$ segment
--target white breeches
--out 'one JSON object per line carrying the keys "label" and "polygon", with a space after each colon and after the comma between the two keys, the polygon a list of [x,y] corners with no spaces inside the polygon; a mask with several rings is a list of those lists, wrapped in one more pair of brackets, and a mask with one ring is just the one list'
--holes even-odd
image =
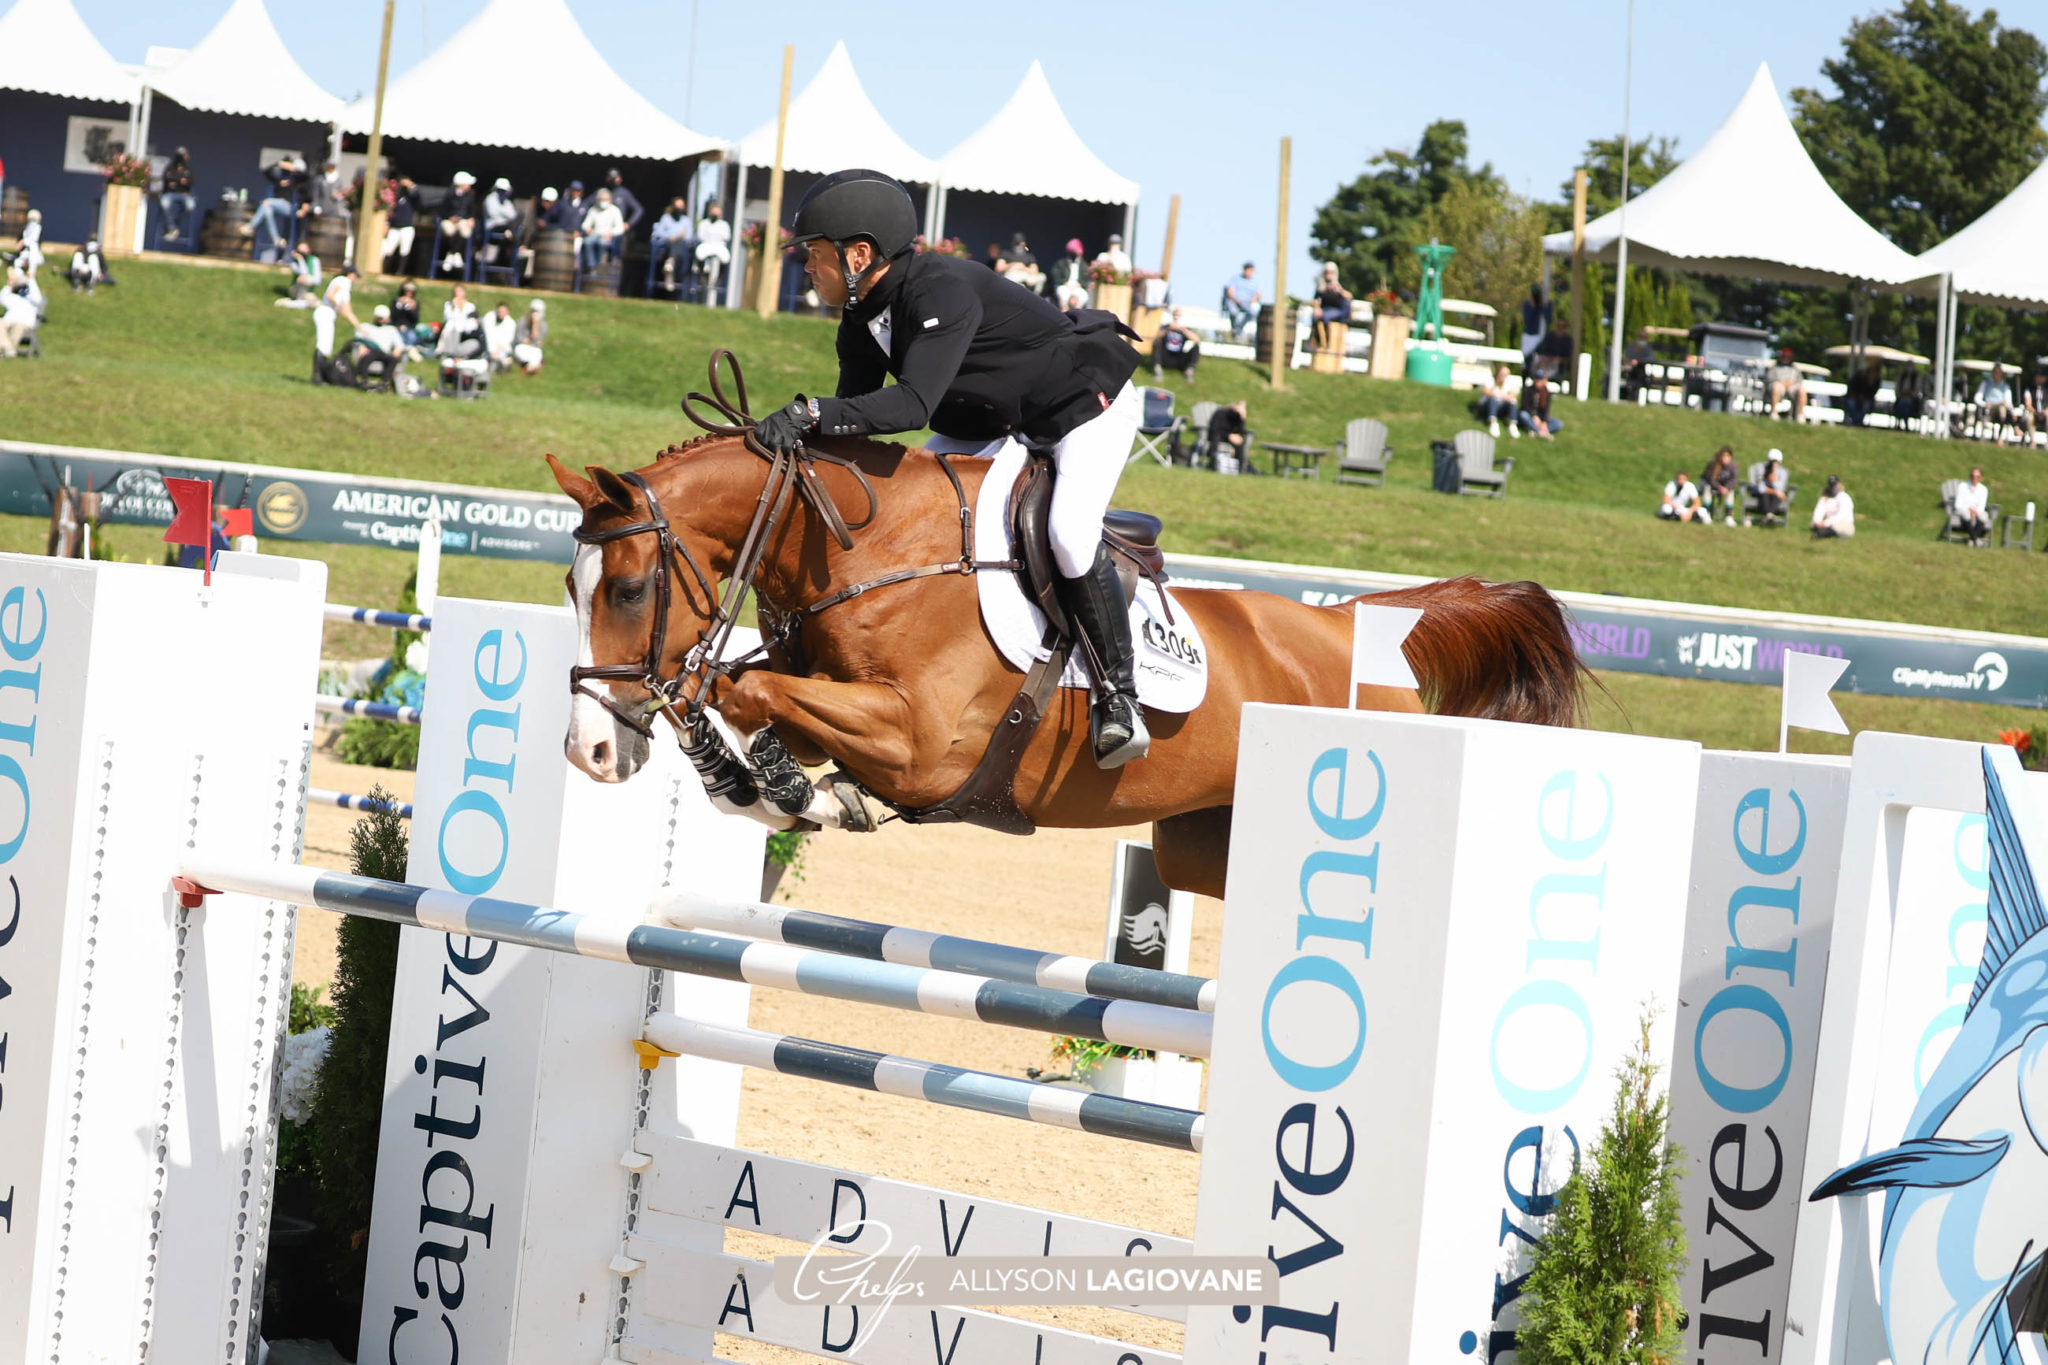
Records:
{"label": "white breeches", "polygon": [[402,262],[410,256],[414,243],[415,228],[412,224],[390,229],[384,242],[384,255],[387,261],[396,256]]}
{"label": "white breeches", "polygon": [[[1102,536],[1102,520],[1126,463],[1143,411],[1138,391],[1128,382],[1106,411],[1065,435],[1051,450],[1056,476],[1048,520],[1048,536],[1059,573],[1070,578],[1082,577],[1092,567]],[[936,434],[925,447],[933,452],[993,456],[1004,442],[964,441]]]}
{"label": "white breeches", "polygon": [[316,349],[322,356],[329,357],[333,356],[337,310],[323,302],[313,309],[313,318],[316,334]]}

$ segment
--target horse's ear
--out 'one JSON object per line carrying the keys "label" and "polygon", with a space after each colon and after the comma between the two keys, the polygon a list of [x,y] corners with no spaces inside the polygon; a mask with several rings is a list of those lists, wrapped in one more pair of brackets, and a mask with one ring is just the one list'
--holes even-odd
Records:
{"label": "horse's ear", "polygon": [[612,504],[621,512],[630,513],[635,510],[633,488],[614,472],[602,466],[588,466],[586,471],[595,487],[597,494]]}
{"label": "horse's ear", "polygon": [[545,458],[561,490],[581,507],[587,509],[601,497],[594,484],[588,479],[574,472],[550,452]]}

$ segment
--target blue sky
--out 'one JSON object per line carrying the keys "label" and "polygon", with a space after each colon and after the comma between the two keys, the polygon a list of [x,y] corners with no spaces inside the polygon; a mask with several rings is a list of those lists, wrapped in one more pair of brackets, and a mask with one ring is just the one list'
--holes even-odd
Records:
{"label": "blue sky", "polygon": [[[1175,269],[1177,298],[1206,304],[1242,259],[1254,258],[1271,290],[1279,138],[1294,138],[1289,279],[1298,286],[1310,268],[1306,232],[1315,207],[1382,147],[1410,144],[1432,118],[1464,118],[1476,161],[1490,161],[1517,191],[1552,197],[1589,137],[1620,131],[1626,0],[1572,0],[1553,6],[1474,0],[1448,7],[1355,0],[1344,3],[1229,4],[1214,0],[1077,7],[1065,23],[1053,11],[910,1],[882,5],[796,0],[700,5],[693,82],[687,80],[691,0],[569,0],[587,33],[615,68],[651,101],[701,131],[734,140],[773,115],[782,43],[794,43],[799,87],[842,37],[874,103],[912,145],[936,157],[989,117],[1037,57],[1073,123],[1103,161],[1143,185],[1136,252],[1140,265],[1157,266],[1171,194],[1183,196]],[[1634,129],[1678,136],[1682,153],[1698,146],[1736,101],[1759,61],[1769,61],[1781,91],[1817,83],[1853,17],[1881,7],[1872,0],[1716,0],[1708,6],[1641,2],[1636,16]],[[268,0],[281,34],[312,77],[340,96],[373,86],[380,7],[374,0]],[[82,16],[119,60],[139,61],[146,45],[192,45],[226,9],[228,0],[74,0]],[[403,70],[481,9],[483,0],[398,0],[393,71]],[[2048,0],[1999,5],[2003,20],[2048,35]],[[546,74],[544,53],[529,71],[476,73],[478,98]]]}

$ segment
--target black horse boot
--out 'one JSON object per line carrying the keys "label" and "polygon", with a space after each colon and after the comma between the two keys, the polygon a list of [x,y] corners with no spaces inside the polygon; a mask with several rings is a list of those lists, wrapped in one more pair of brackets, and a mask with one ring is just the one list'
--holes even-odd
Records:
{"label": "black horse boot", "polygon": [[1091,570],[1077,578],[1059,577],[1057,587],[1059,598],[1075,628],[1076,641],[1094,685],[1091,713],[1092,742],[1098,767],[1110,770],[1147,755],[1149,736],[1135,692],[1134,654],[1125,599],[1107,547],[1099,547]]}

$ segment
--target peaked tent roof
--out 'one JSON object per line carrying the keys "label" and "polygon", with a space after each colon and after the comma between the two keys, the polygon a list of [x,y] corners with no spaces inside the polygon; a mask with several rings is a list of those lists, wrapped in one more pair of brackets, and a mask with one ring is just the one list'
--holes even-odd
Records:
{"label": "peaked tent roof", "polygon": [[[689,130],[655,107],[624,81],[592,45],[563,0],[490,0],[483,10],[434,51],[387,86],[382,132],[391,136],[464,145],[503,146],[589,155],[672,160],[722,148],[724,143]],[[538,69],[540,99],[485,99],[479,83],[491,72],[516,72]],[[350,103],[340,114],[345,132],[369,132],[374,112],[373,94]]]}
{"label": "peaked tent roof", "polygon": [[[1765,62],[1727,119],[1694,155],[1627,205],[1627,230],[1630,263],[1711,274],[1809,284],[1839,284],[1856,281],[1898,285],[1924,278],[1930,272],[1865,222],[1837,196],[1814,165],[1790,123]],[[1612,263],[1621,226],[1618,208],[1587,226],[1588,256]],[[1547,235],[1545,251],[1567,255],[1572,248],[1570,231]]]}
{"label": "peaked tent roof", "polygon": [[1955,287],[1967,302],[2036,308],[2048,303],[2048,162],[2043,163],[2007,196],[1972,223],[1917,258],[1921,269],[1937,273],[1953,272]]}
{"label": "peaked tent roof", "polygon": [[1082,142],[1057,102],[1039,62],[1034,61],[1010,99],[988,122],[939,159],[940,181],[949,189],[976,190],[1120,204],[1135,204],[1140,185],[1112,171]]}
{"label": "peaked tent roof", "polygon": [[137,82],[118,65],[76,12],[70,0],[18,0],[0,19],[0,88],[118,103],[133,103],[138,97]]}
{"label": "peaked tent roof", "polygon": [[[909,183],[931,184],[937,175],[937,163],[909,146],[882,117],[864,90],[842,41],[835,45],[822,67],[790,102],[783,163],[785,170],[824,174],[855,166],[878,170]],[[777,124],[773,118],[738,142],[738,159],[749,165],[768,165],[773,161]]]}
{"label": "peaked tent roof", "polygon": [[222,18],[189,53],[162,72],[144,74],[145,84],[187,108],[212,112],[330,123],[338,116],[343,102],[314,83],[292,56],[274,26],[262,0],[234,0]]}

